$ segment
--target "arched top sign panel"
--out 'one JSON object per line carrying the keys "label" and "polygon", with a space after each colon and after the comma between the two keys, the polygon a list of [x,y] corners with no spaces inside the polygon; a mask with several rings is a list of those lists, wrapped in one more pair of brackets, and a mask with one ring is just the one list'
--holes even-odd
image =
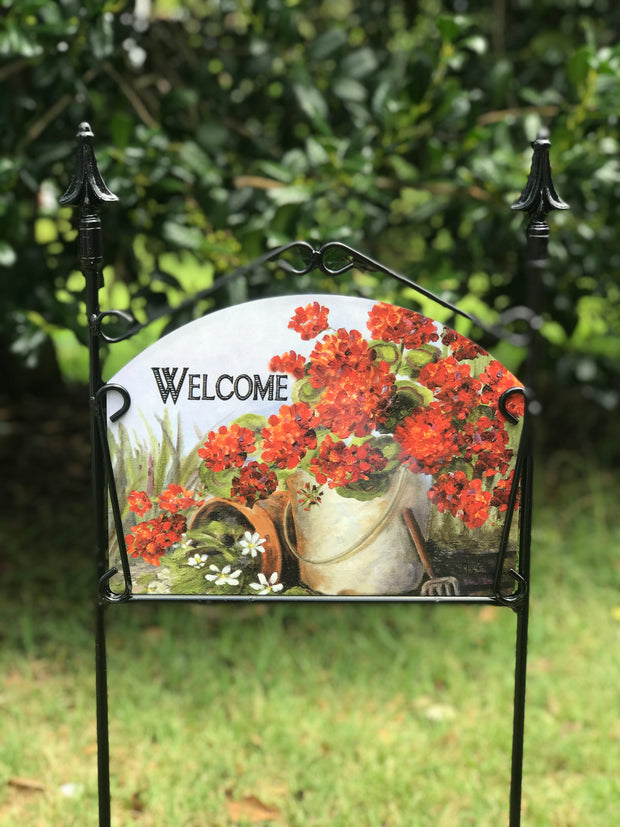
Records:
{"label": "arched top sign panel", "polygon": [[414,311],[353,297],[306,295],[265,299],[222,310],[188,324],[149,347],[122,369],[106,386],[109,414],[121,405],[111,386],[121,387],[126,410],[108,430],[121,528],[111,523],[109,561],[130,574],[132,593],[187,595],[492,595],[515,560],[517,542],[506,528],[518,503],[515,471],[524,405],[519,381],[470,339]]}

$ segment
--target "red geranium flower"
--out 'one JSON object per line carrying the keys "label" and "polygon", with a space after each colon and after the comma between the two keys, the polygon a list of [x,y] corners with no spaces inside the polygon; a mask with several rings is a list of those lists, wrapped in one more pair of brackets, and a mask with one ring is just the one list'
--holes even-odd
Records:
{"label": "red geranium flower", "polygon": [[384,303],[376,303],[370,311],[367,325],[374,339],[392,342],[403,345],[408,349],[416,349],[422,345],[439,341],[439,336],[435,323],[430,319],[414,311],[408,310]]}
{"label": "red geranium flower", "polygon": [[340,328],[336,334],[326,336],[316,344],[310,358],[308,373],[312,387],[324,390],[316,406],[321,424],[341,438],[346,438],[352,434],[359,437],[367,435],[385,420],[389,403],[394,391],[395,377],[385,360],[377,360],[377,355],[357,330],[349,331]]}
{"label": "red geranium flower", "polygon": [[440,475],[428,492],[429,499],[436,504],[440,513],[449,512],[452,516],[461,518],[468,527],[472,529],[481,527],[488,517],[491,493],[482,489],[482,481],[478,479],[469,480],[463,471],[454,472]]}
{"label": "red geranium flower", "polygon": [[484,355],[485,351],[478,345],[455,331],[448,328],[444,332],[441,338],[442,344],[449,347],[454,357],[458,361],[473,359],[480,355]]}
{"label": "red geranium flower", "polygon": [[160,566],[160,557],[165,554],[166,550],[176,542],[180,542],[187,526],[186,519],[183,515],[164,515],[138,524],[130,529],[131,533],[125,537],[128,553],[134,558],[140,556],[147,562],[155,566]]}
{"label": "red geranium flower", "polygon": [[222,426],[216,432],[209,432],[207,441],[204,443],[204,447],[198,450],[198,454],[205,462],[206,466],[215,472],[235,467],[241,467],[249,456],[255,449],[255,436],[251,430],[234,423],[230,427]]}
{"label": "red geranium flower", "polygon": [[303,356],[296,353],[292,350],[285,353],[280,356],[276,355],[270,360],[269,367],[270,371],[276,373],[287,373],[292,375],[297,379],[303,378],[305,373],[305,360]]}
{"label": "red geranium flower", "polygon": [[314,428],[317,423],[317,414],[305,403],[298,403],[289,406],[283,405],[277,415],[272,415],[269,419],[269,427],[263,429],[261,433],[264,440],[262,448],[262,459],[268,463],[273,463],[280,469],[288,468],[292,469],[297,466],[308,450],[313,450],[317,445],[316,434]]}
{"label": "red geranium flower", "polygon": [[[510,474],[507,478],[499,480],[493,489],[490,505],[498,508],[500,512],[505,512],[508,508],[508,504],[513,482],[514,470]],[[515,501],[515,511],[519,506],[519,494],[518,492]]]}
{"label": "red geranium flower", "polygon": [[329,310],[315,301],[305,307],[298,307],[290,321],[288,327],[298,332],[303,340],[309,340],[317,336],[328,328],[328,318]]}
{"label": "red geranium flower", "polygon": [[420,371],[418,379],[421,384],[434,391],[435,399],[441,403],[444,411],[451,413],[457,420],[465,420],[476,406],[480,404],[480,394],[482,387],[482,383],[470,375],[471,369],[469,365],[461,365],[454,357],[450,356],[437,362],[432,362],[423,367]]}
{"label": "red geranium flower", "polygon": [[509,437],[500,420],[492,419],[486,416],[481,416],[475,423],[467,422],[461,432],[460,440],[463,446],[463,456],[466,461],[473,463],[474,474],[479,477],[490,477],[499,474],[506,474],[513,456],[513,451],[508,448]]}
{"label": "red geranium flower", "polygon": [[152,502],[149,496],[143,491],[134,491],[136,490],[130,492],[128,496],[129,510],[141,516],[143,516],[146,512],[152,508]]}
{"label": "red geranium flower", "polygon": [[369,347],[368,343],[357,330],[348,331],[341,327],[336,333],[325,336],[321,341],[317,342],[309,358],[310,363],[308,373],[313,388],[320,388],[330,384],[345,382],[361,371],[365,371],[375,363],[376,351]]}
{"label": "red geranium flower", "polygon": [[[488,405],[504,419],[503,415],[499,411],[499,400],[502,394],[509,389],[522,387],[520,382],[498,361],[493,360],[479,377],[484,386],[482,390],[482,403]],[[507,410],[515,416],[524,416],[524,399],[522,394],[516,394],[508,400]]]}
{"label": "red geranium flower", "polygon": [[328,483],[329,489],[350,484],[362,480],[370,479],[368,474],[383,470],[387,464],[387,459],[379,449],[374,447],[369,443],[347,445],[345,442],[334,441],[329,434],[320,445],[318,456],[311,459],[310,470],[320,484]]}
{"label": "red geranium flower", "polygon": [[233,480],[231,488],[231,496],[250,508],[259,500],[266,499],[277,489],[278,481],[276,475],[265,462],[260,463],[253,461],[241,468],[239,475]]}
{"label": "red geranium flower", "polygon": [[452,459],[459,454],[458,432],[453,423],[450,415],[446,413],[440,403],[433,402],[427,407],[418,407],[397,426],[394,432],[394,438],[401,446],[400,460],[407,463],[410,469],[415,473],[436,474]]}
{"label": "red geranium flower", "polygon": [[204,500],[197,501],[193,496],[193,490],[187,490],[182,486],[171,483],[166,490],[161,493],[158,498],[158,503],[160,508],[174,514],[181,510],[194,506],[199,506],[203,504]]}

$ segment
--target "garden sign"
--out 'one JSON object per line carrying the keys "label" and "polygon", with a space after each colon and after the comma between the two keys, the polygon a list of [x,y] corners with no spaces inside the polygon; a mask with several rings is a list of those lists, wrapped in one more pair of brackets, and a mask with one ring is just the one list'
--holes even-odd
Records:
{"label": "garden sign", "polygon": [[110,428],[108,435],[123,525],[120,538],[110,527],[109,565],[122,568],[121,554],[128,554],[134,593],[197,595],[491,595],[498,576],[505,589],[514,583],[504,569],[515,566],[516,540],[512,532],[501,556],[502,532],[518,500],[509,509],[524,406],[520,384],[510,372],[472,341],[418,312],[354,297],[305,295],[260,300],[222,310],[187,324],[146,349],[112,379],[111,384],[125,389],[131,404]]}
{"label": "garden sign", "polygon": [[[188,323],[146,348],[106,383],[102,377],[100,346],[129,338],[139,328],[125,311],[100,310],[98,294],[102,281],[101,205],[117,200],[102,180],[94,155],[90,125],[79,125],[76,170],[61,203],[80,207],[79,240],[81,267],[86,279],[95,520],[97,532],[96,675],[100,826],[111,825],[105,615],[109,606],[153,601],[384,601],[487,604],[510,607],[517,615],[510,811],[510,827],[520,824],[529,593],[529,555],[532,467],[526,397],[523,385],[494,357],[458,331],[415,310],[346,295],[310,293],[267,298],[221,309]],[[233,278],[274,261],[289,273],[307,275],[316,270],[335,278],[353,267],[396,279],[449,312],[450,318],[477,321],[449,302],[341,242],[329,242],[317,249],[302,240],[271,251],[229,277]],[[551,184],[548,139],[543,135],[533,143],[534,155],[528,183],[513,208],[529,212],[528,259],[537,275],[546,259],[549,210],[566,208]],[[110,336],[105,323],[111,317],[131,327],[122,336]],[[192,308],[222,284],[222,278],[184,304]],[[285,256],[299,254],[305,264],[296,270]]]}

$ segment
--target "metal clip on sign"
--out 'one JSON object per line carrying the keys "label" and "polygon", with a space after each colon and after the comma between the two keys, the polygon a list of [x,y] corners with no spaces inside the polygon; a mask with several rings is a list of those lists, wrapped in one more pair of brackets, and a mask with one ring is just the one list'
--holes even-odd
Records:
{"label": "metal clip on sign", "polygon": [[[92,468],[96,530],[97,599],[95,607],[99,809],[100,827],[109,827],[111,818],[105,620],[106,607],[133,602],[237,602],[242,601],[489,604],[513,609],[517,617],[510,812],[510,827],[520,824],[528,618],[532,458],[525,390],[510,372],[474,342],[441,323],[411,310],[348,296],[328,295],[281,296],[221,310],[191,322],[143,351],[108,383],[102,380],[100,346],[127,339],[141,329],[127,312],[99,308],[103,258],[100,207],[117,200],[98,172],[90,125],[79,125],[76,169],[61,204],[79,207],[79,256],[85,280],[89,337]],[[500,338],[517,341],[507,330],[490,328],[411,280],[339,241],[316,247],[295,240],[222,277],[181,305],[188,309],[229,281],[273,261],[292,277],[316,270],[334,278],[352,269],[371,271],[400,281],[416,293]],[[534,350],[538,313],[536,280],[547,258],[548,211],[566,208],[551,184],[548,138],[538,137],[528,184],[513,209],[529,211],[528,248],[531,305],[504,318],[530,321],[530,351]],[[202,432],[201,446],[172,461],[162,492],[154,491],[152,468],[159,458],[141,458],[131,436],[141,429],[163,428],[174,412],[178,434]],[[101,328],[109,316],[128,326],[123,335],[109,336]],[[168,579],[152,590],[149,581],[164,559]],[[213,524],[226,530],[227,548],[214,548]],[[253,349],[237,347],[238,329],[252,338]],[[534,385],[535,359],[530,355],[528,385]],[[190,466],[192,484],[176,475]],[[290,264],[290,254],[302,256],[302,267]],[[159,444],[181,445],[164,433]],[[211,543],[201,551],[200,542],[206,530]]]}

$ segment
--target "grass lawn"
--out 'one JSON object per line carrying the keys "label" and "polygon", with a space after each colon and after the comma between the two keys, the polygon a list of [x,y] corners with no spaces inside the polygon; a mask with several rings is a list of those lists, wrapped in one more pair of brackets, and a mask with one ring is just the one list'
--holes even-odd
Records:
{"label": "grass lawn", "polygon": [[[161,827],[222,827],[268,823],[308,827],[355,825],[400,827],[498,826],[507,823],[515,618],[511,610],[488,607],[247,605],[110,607],[108,617],[113,824]],[[566,473],[544,472],[549,491],[535,517],[523,807],[523,824],[562,827],[608,827],[616,821],[620,796],[620,721],[618,699],[620,632],[618,477],[601,473],[558,484]],[[0,823],[9,827],[88,827],[97,823],[93,650],[91,634],[88,492],[63,511],[55,499],[31,511],[4,513],[0,528],[2,599],[0,603]]]}

